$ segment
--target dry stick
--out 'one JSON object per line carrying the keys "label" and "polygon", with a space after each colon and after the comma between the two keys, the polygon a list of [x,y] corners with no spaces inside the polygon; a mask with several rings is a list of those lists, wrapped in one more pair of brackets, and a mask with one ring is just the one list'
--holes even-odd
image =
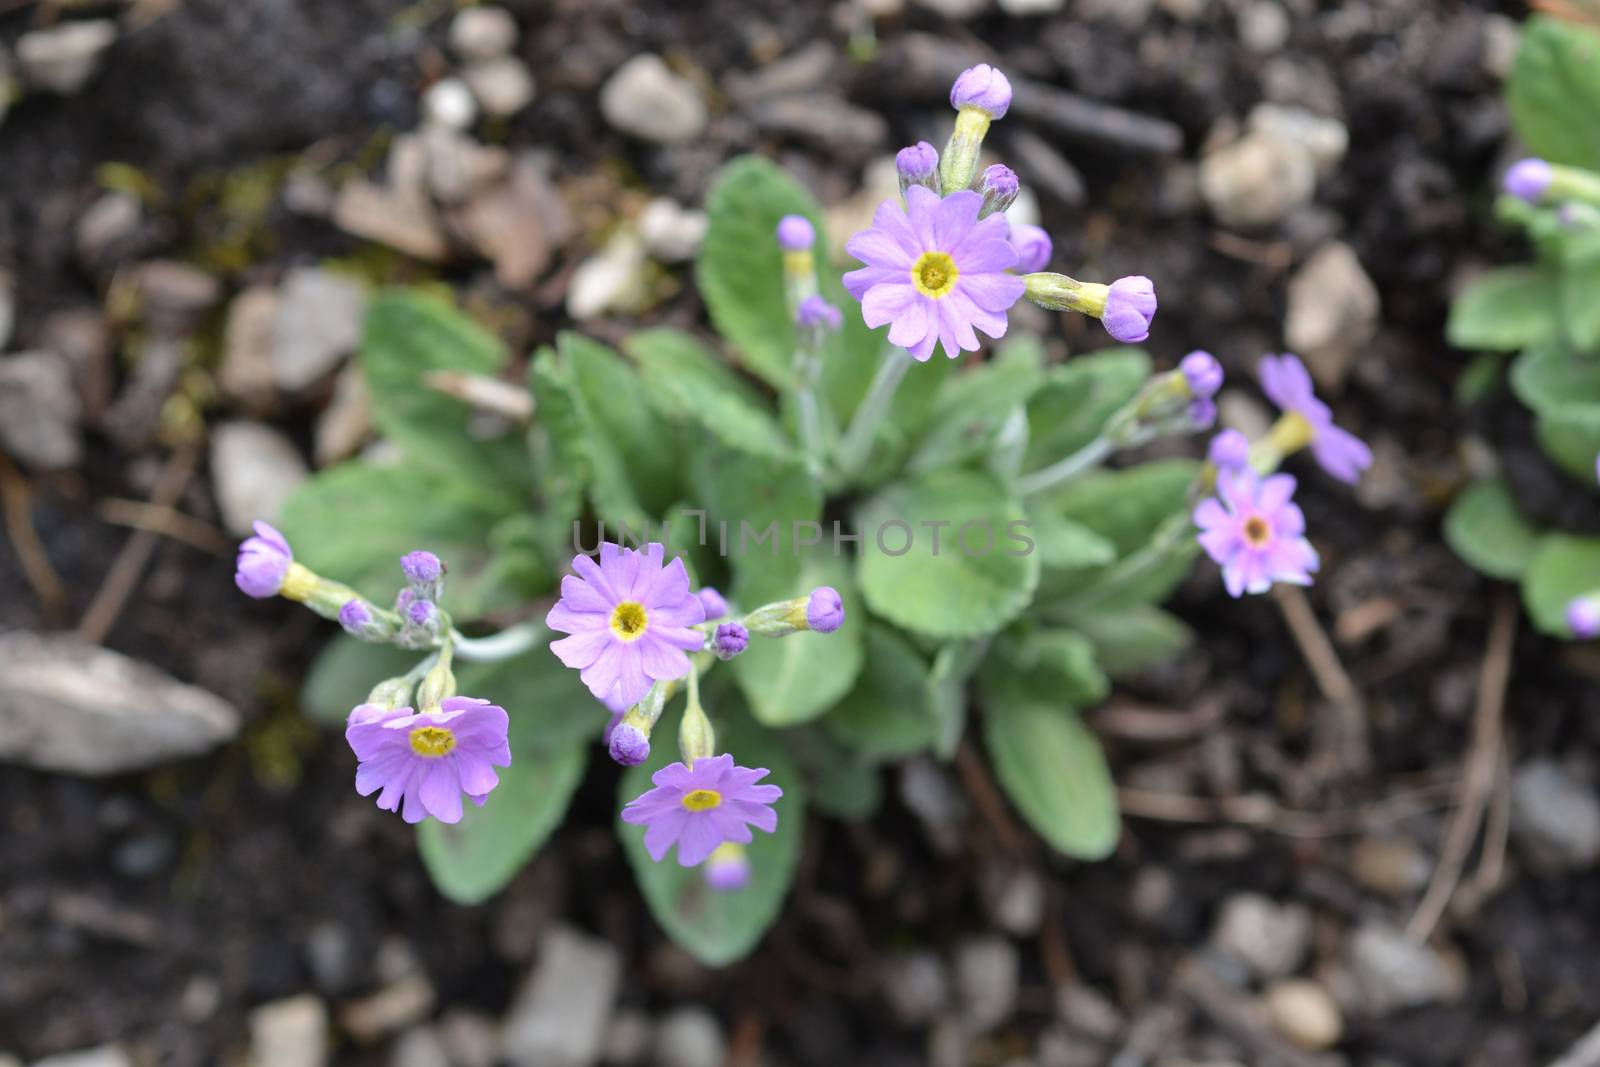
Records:
{"label": "dry stick", "polygon": [[1355,686],[1341,664],[1333,645],[1320,625],[1303,591],[1295,586],[1280,584],[1273,587],[1274,598],[1322,693],[1337,715],[1336,730],[1340,767],[1351,771],[1363,769],[1371,762],[1367,742],[1366,715],[1364,704]]}
{"label": "dry stick", "polygon": [[1511,805],[1510,792],[1510,758],[1509,745],[1502,743],[1497,754],[1495,783],[1486,818],[1483,847],[1470,887],[1476,900],[1483,901],[1498,888],[1502,877],[1508,841]]}
{"label": "dry stick", "polygon": [[170,507],[162,507],[146,502],[109,497],[100,503],[97,510],[101,518],[108,523],[149,531],[166,536],[212,555],[225,557],[231,552],[233,543],[224,532],[215,526]]}
{"label": "dry stick", "polygon": [[1457,805],[1448,823],[1438,863],[1421,902],[1405,931],[1408,938],[1419,945],[1428,939],[1452,898],[1494,786],[1501,747],[1504,699],[1509,676],[1517,619],[1517,605],[1508,592],[1500,592],[1491,621],[1487,649],[1480,676],[1469,751],[1467,755]]}
{"label": "dry stick", "polygon": [[[154,530],[139,529],[129,538],[110,569],[77,627],[77,634],[84,642],[101,644],[119,616],[129,595],[134,591],[160,537]],[[199,453],[197,445],[187,443],[170,456],[151,495],[150,505],[160,508],[170,508],[179,497],[194,472]]]}
{"label": "dry stick", "polygon": [[62,582],[52,566],[32,524],[31,511],[31,491],[23,476],[5,455],[0,455],[0,506],[3,506],[5,527],[21,563],[24,575],[38,598],[46,621],[53,624],[65,611],[66,597]]}
{"label": "dry stick", "polygon": [[1282,808],[1268,797],[1258,795],[1217,799],[1128,788],[1118,789],[1120,812],[1129,817],[1188,824],[1228,823],[1296,838],[1319,838],[1355,833],[1369,832],[1443,806],[1449,795],[1449,782],[1402,792],[1361,807],[1320,812]]}

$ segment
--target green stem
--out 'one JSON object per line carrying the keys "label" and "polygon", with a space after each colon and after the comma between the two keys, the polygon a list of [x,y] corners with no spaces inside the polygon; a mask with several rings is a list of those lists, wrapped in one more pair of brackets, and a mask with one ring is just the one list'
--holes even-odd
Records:
{"label": "green stem", "polygon": [[1112,441],[1103,433],[1075,452],[1049,466],[1033,472],[1019,479],[1017,485],[1018,489],[1024,496],[1036,494],[1058,486],[1097,466],[1115,450]]}
{"label": "green stem", "polygon": [[883,358],[867,394],[853,415],[850,425],[840,445],[838,460],[838,470],[841,480],[846,481],[859,477],[869,457],[880,424],[889,411],[894,396],[913,360],[905,349],[896,347]]}
{"label": "green stem", "polygon": [[548,632],[541,620],[528,620],[507,628],[495,634],[480,638],[468,638],[453,630],[450,639],[454,643],[456,653],[461,660],[473,662],[495,662],[513,658],[534,648],[538,640]]}

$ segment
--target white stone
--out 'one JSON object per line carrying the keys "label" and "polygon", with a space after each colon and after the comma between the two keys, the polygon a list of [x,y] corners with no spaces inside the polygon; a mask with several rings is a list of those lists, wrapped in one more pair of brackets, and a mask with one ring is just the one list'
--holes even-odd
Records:
{"label": "white stone", "polygon": [[638,218],[639,233],[651,255],[662,262],[675,263],[692,259],[698,251],[708,226],[708,219],[704,212],[680,206],[670,198],[660,197],[649,202]]}
{"label": "white stone", "polygon": [[450,77],[437,81],[425,91],[422,100],[423,113],[427,120],[450,129],[463,130],[470,128],[476,120],[478,107],[473,92],[461,78]]}
{"label": "white stone", "polygon": [[1200,164],[1200,191],[1214,215],[1226,226],[1248,228],[1267,226],[1281,221],[1293,210],[1310,202],[1315,192],[1316,174],[1315,162],[1304,146],[1269,132],[1254,129],[1241,138],[1205,155]]}
{"label": "white stone", "polygon": [[229,305],[224,333],[223,358],[217,373],[217,383],[224,396],[247,407],[262,408],[270,405],[275,395],[275,378],[273,349],[279,303],[277,291],[269,286],[255,286],[241,291]]}
{"label": "white stone", "polygon": [[619,953],[610,943],[585,936],[567,926],[556,926],[541,939],[536,969],[512,1004],[503,1028],[503,1056],[512,1067],[589,1067],[599,1060],[620,982],[622,965]]}
{"label": "white stone", "polygon": [[32,89],[66,95],[74,94],[81,90],[98,71],[103,54],[117,40],[117,24],[109,18],[64,22],[53,27],[27,32],[16,42],[16,56],[20,73],[26,84]]}
{"label": "white stone", "polygon": [[389,1058],[389,1067],[451,1067],[450,1058],[438,1033],[429,1026],[417,1026],[402,1033],[395,1042]]}
{"label": "white stone", "polygon": [[371,434],[372,428],[370,396],[363,375],[353,362],[343,369],[336,381],[333,395],[327,406],[318,417],[314,435],[313,457],[317,468],[326,467],[354,455]]}
{"label": "white stone", "polygon": [[1238,30],[1240,39],[1247,49],[1261,55],[1269,55],[1277,53],[1287,44],[1292,28],[1289,14],[1277,0],[1254,0],[1238,15]]}
{"label": "white stone", "polygon": [[630,59],[617,69],[600,90],[601,113],[613,128],[644,140],[666,144],[682,143],[698,137],[709,122],[706,107],[695,85],[673,73],[658,55],[643,52]]}
{"label": "white stone", "polygon": [[95,265],[111,246],[130,235],[139,225],[142,214],[141,204],[138,198],[127,192],[115,191],[104,194],[78,218],[75,230],[75,244],[80,260],[91,266]]}
{"label": "white stone", "polygon": [[1521,41],[1521,27],[1516,21],[1505,15],[1493,13],[1484,17],[1483,28],[1484,35],[1482,61],[1485,72],[1498,80],[1504,80],[1510,76]]}
{"label": "white stone", "polygon": [[674,1009],[661,1020],[655,1036],[654,1067],[721,1067],[726,1057],[727,1043],[718,1019],[704,1008],[692,1005]]}
{"label": "white stone", "polygon": [[302,994],[262,1005],[251,1012],[249,1019],[251,1067],[323,1067],[328,1061],[328,1017],[325,1004],[313,994]]}
{"label": "white stone", "polygon": [[607,311],[626,310],[642,306],[647,297],[644,274],[647,258],[645,245],[635,232],[625,229],[617,232],[600,252],[586,260],[575,269],[570,280],[566,301],[568,313],[576,320],[581,321],[595,317]]}
{"label": "white stone", "polygon": [[518,36],[518,27],[512,15],[503,8],[479,6],[467,8],[459,12],[452,21],[449,36],[450,46],[457,56],[466,61],[477,61],[491,59],[507,54],[515,47]]}
{"label": "white stone", "polygon": [[1324,387],[1338,389],[1355,359],[1376,334],[1380,307],[1379,291],[1361,265],[1353,249],[1343,242],[1331,241],[1321,246],[1295,273],[1288,284],[1285,338],[1290,349],[1304,356],[1313,374]]}
{"label": "white stone", "polygon": [[40,351],[0,357],[0,447],[31,467],[49,470],[67,469],[77,464],[82,456],[81,422],[82,405],[73,380],[71,361],[57,353]]}
{"label": "white stone", "polygon": [[56,1054],[36,1062],[35,1067],[133,1067],[133,1060],[121,1045],[112,1044],[90,1049]]}
{"label": "white stone", "polygon": [[357,279],[317,267],[291,269],[283,281],[274,332],[273,360],[276,385],[284,391],[294,392],[312,385],[334,370],[345,356],[355,351],[359,343],[367,300],[365,289]]}
{"label": "white stone", "polygon": [[211,469],[215,492],[226,530],[237,537],[249,536],[255,520],[275,522],[288,498],[308,475],[306,466],[293,442],[279,431],[259,423],[244,421],[229,421],[214,427],[211,440]]}
{"label": "white stone", "polygon": [[1362,998],[1370,1009],[1379,1014],[1452,999],[1462,991],[1464,976],[1430,946],[1414,944],[1400,932],[1382,924],[1370,922],[1361,927],[1350,937],[1347,948],[1349,962]]}
{"label": "white stone", "polygon": [[462,70],[461,76],[487,115],[499,118],[508,118],[520,112],[533,101],[536,91],[535,81],[527,66],[519,59],[510,55],[474,62]]}
{"label": "white stone", "polygon": [[986,1033],[1009,1018],[1015,1006],[1019,988],[1019,955],[1015,946],[1003,937],[989,936],[963,943],[957,950],[955,958],[956,986],[964,1020],[972,1033]]}
{"label": "white stone", "polygon": [[1212,939],[1217,947],[1245,964],[1258,976],[1270,978],[1285,976],[1293,972],[1304,958],[1310,943],[1312,928],[1310,912],[1303,906],[1296,904],[1280,905],[1267,897],[1252,893],[1241,893],[1228,898],[1223,904]]}
{"label": "white stone", "polygon": [[1519,847],[1536,863],[1546,867],[1579,869],[1591,866],[1600,860],[1600,804],[1593,786],[1577,781],[1557,764],[1543,760],[1531,762],[1517,769],[1512,781],[1512,834]]}
{"label": "white stone", "polygon": [[1313,1051],[1325,1050],[1338,1043],[1343,1033],[1343,1019],[1337,1004],[1325,988],[1316,982],[1303,979],[1291,979],[1274,983],[1264,992],[1264,1000],[1270,1019],[1276,1028],[1298,1046]]}
{"label": "white stone", "polygon": [[1348,149],[1349,135],[1347,127],[1339,120],[1317,114],[1304,108],[1264,102],[1252,109],[1248,119],[1250,128],[1301,146],[1309,153],[1320,177],[1330,176],[1343,160]]}

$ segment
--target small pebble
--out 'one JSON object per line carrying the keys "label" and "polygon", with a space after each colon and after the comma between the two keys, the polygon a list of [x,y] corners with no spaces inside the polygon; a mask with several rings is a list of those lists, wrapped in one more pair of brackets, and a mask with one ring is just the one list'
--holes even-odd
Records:
{"label": "small pebble", "polygon": [[479,61],[493,59],[511,52],[517,43],[518,27],[512,15],[502,8],[478,6],[463,9],[452,20],[449,37],[450,47],[457,56],[466,61]]}
{"label": "small pebble", "polygon": [[487,115],[497,118],[509,118],[524,110],[535,98],[536,88],[533,76],[526,65],[520,60],[510,55],[474,62],[462,70],[461,76]]}
{"label": "small pebble", "polygon": [[1319,1051],[1336,1046],[1343,1034],[1343,1020],[1337,1004],[1325,988],[1315,981],[1300,979],[1278,981],[1267,988],[1264,998],[1268,1013],[1275,1027],[1298,1046],[1311,1051]]}
{"label": "small pebble", "polygon": [[437,81],[425,91],[422,100],[423,112],[427,120],[450,129],[465,130],[471,127],[477,118],[477,104],[472,91],[465,82],[458,78],[450,77]]}
{"label": "small pebble", "polygon": [[676,144],[693,140],[703,132],[708,122],[708,112],[697,88],[689,81],[672,72],[660,56],[645,52],[630,59],[615,71],[600,90],[601,113],[613,128],[641,139],[664,144]]}

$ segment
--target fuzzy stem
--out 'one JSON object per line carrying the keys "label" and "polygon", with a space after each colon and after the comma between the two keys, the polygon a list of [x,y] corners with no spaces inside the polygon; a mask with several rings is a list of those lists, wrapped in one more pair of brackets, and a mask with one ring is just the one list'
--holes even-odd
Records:
{"label": "fuzzy stem", "polygon": [[535,620],[528,620],[507,628],[495,634],[480,638],[468,638],[456,632],[452,632],[456,653],[461,660],[473,662],[496,662],[512,658],[532,649],[547,631],[542,622]]}
{"label": "fuzzy stem", "polygon": [[838,471],[841,479],[847,481],[860,475],[868,460],[878,427],[889,410],[894,396],[914,360],[904,348],[894,348],[881,362],[867,394],[853,415],[850,425],[840,445],[838,457]]}
{"label": "fuzzy stem", "polygon": [[1025,496],[1042,492],[1060,485],[1097,466],[1114,451],[1113,442],[1103,433],[1075,452],[1049,466],[1033,472],[1019,479],[1017,485],[1019,492]]}

